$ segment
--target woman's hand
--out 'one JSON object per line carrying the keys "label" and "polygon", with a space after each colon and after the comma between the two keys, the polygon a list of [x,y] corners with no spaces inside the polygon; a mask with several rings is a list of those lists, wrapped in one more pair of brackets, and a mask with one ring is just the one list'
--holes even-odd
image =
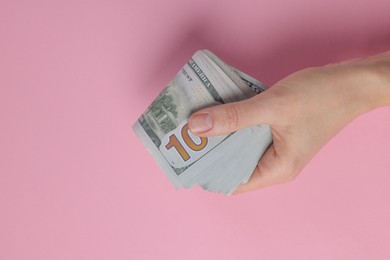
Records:
{"label": "woman's hand", "polygon": [[361,114],[381,106],[390,105],[390,51],[370,58],[349,61],[320,67],[304,69],[288,76],[263,93],[245,101],[227,104],[204,109],[193,114],[189,120],[189,125],[192,132],[200,136],[209,136],[226,134],[251,125],[267,124],[271,126],[273,138],[273,143],[268,149],[259,162],[249,182],[239,187],[235,193],[244,192],[275,184],[282,183],[293,180],[318,151],[349,122]]}

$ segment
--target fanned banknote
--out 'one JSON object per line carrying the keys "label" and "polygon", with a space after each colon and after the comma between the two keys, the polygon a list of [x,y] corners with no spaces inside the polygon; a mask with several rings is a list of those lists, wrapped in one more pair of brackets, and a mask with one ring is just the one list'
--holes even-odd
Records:
{"label": "fanned banknote", "polygon": [[239,185],[248,181],[259,160],[272,141],[271,131],[268,125],[261,125],[249,127],[226,135],[210,137],[200,137],[191,133],[188,126],[188,118],[194,112],[206,107],[247,99],[266,90],[266,86],[259,81],[228,65],[208,50],[202,50],[195,53],[167,86],[141,116],[133,126],[133,130],[144,145],[176,188],[182,187],[189,188],[199,184],[205,190],[231,195]]}

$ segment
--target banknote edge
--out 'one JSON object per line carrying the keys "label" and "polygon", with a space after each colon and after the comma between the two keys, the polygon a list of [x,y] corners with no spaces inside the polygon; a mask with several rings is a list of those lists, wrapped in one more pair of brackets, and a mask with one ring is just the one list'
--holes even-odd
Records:
{"label": "banknote edge", "polygon": [[158,150],[153,142],[140,124],[138,120],[133,124],[132,129],[133,131],[146,149],[152,157],[157,163],[159,167],[164,173],[172,183],[176,189],[180,188],[182,186],[176,174],[171,167],[167,161],[163,158],[162,157],[159,150]]}

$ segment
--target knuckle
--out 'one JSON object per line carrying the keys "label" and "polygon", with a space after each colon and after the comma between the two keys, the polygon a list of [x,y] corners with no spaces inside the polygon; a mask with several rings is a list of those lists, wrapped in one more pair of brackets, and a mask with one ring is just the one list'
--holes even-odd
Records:
{"label": "knuckle", "polygon": [[297,176],[295,173],[292,172],[290,173],[289,174],[285,176],[285,182],[291,182],[295,180]]}
{"label": "knuckle", "polygon": [[280,173],[280,178],[282,183],[288,183],[294,181],[297,177],[299,172],[296,165],[293,161],[285,161],[285,162],[281,164],[279,169]]}
{"label": "knuckle", "polygon": [[299,174],[300,171],[299,170],[296,164],[292,164],[290,168],[286,171],[286,180],[287,182],[291,182],[295,180]]}
{"label": "knuckle", "polygon": [[232,103],[232,105],[231,103],[226,111],[226,117],[225,122],[224,122],[229,129],[237,129],[239,126],[239,114],[238,109],[236,104]]}

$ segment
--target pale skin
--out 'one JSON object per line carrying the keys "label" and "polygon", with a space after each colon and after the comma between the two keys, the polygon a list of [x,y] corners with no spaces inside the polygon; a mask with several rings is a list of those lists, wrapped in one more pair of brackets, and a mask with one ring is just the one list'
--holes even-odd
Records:
{"label": "pale skin", "polygon": [[292,74],[276,83],[267,91],[250,99],[239,102],[221,105],[204,109],[193,114],[188,121],[191,132],[200,136],[212,136],[226,134],[252,125],[267,124],[272,128],[273,143],[260,160],[248,183],[238,187],[235,194],[254,190],[276,184],[292,181],[326,143],[351,121],[360,115],[383,106],[390,106],[390,51],[377,55],[319,67],[308,68]]}

